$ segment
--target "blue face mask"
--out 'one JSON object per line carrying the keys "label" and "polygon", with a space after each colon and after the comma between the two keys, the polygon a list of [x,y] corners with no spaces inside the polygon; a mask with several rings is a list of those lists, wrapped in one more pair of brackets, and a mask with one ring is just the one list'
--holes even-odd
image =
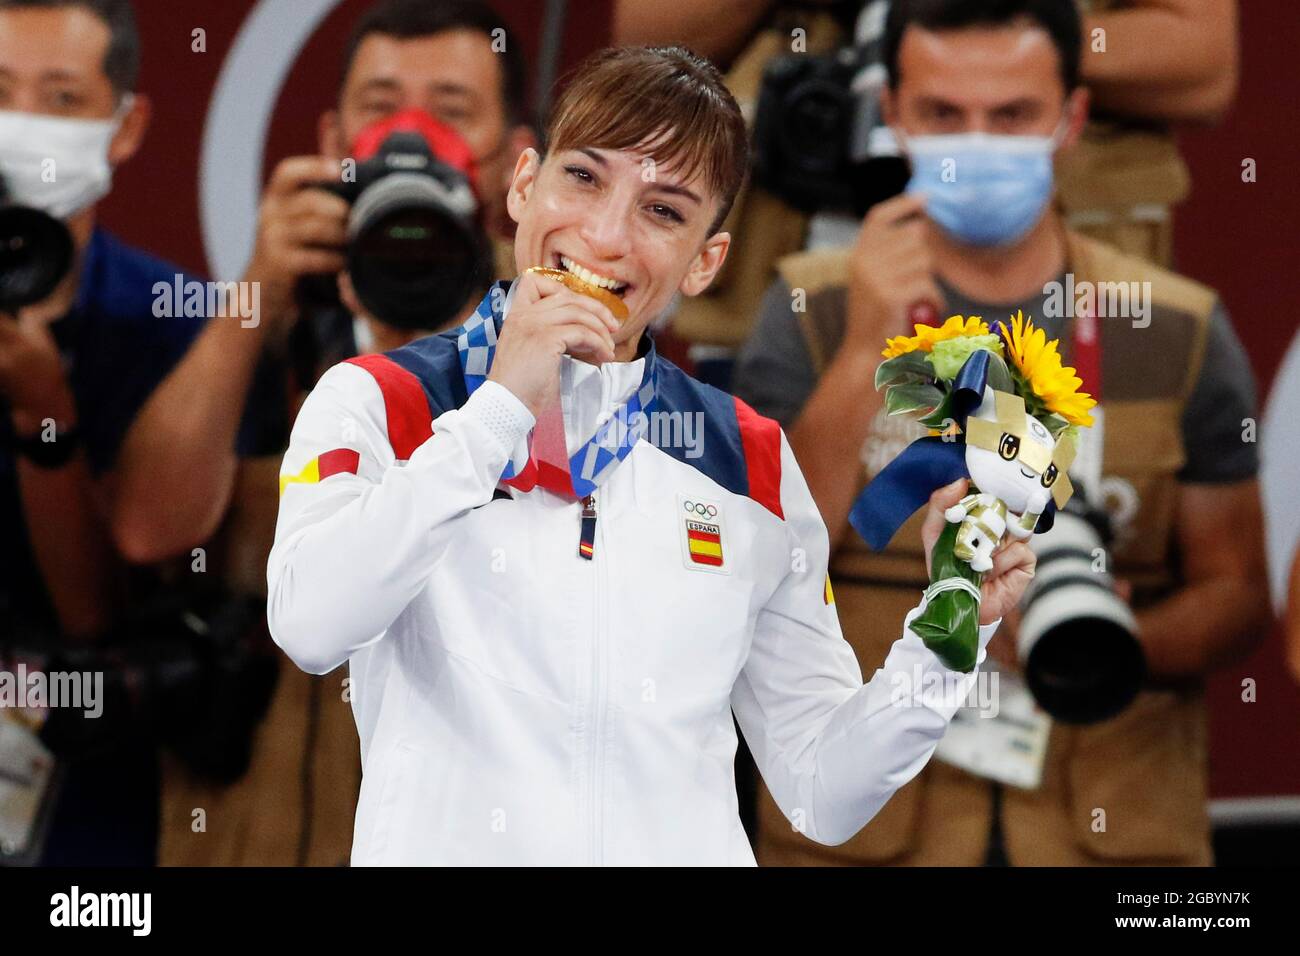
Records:
{"label": "blue face mask", "polygon": [[912,176],[905,191],[926,195],[926,214],[953,238],[969,245],[987,247],[1011,244],[1025,235],[1039,220],[1051,198],[1053,187],[1053,155],[1060,136],[1040,137],[971,133],[907,137],[904,143],[912,165]]}

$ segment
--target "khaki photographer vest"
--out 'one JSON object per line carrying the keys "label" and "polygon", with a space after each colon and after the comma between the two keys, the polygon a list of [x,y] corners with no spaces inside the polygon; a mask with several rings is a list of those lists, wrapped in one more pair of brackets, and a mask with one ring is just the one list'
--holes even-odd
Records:
{"label": "khaki photographer vest", "polygon": [[[1190,173],[1167,124],[1106,115],[1095,110],[1075,147],[1058,154],[1055,166],[1056,202],[1070,229],[1166,267],[1172,266],[1173,210],[1190,192]],[[1127,0],[1078,0],[1081,14],[1102,13],[1130,5]],[[1087,47],[1109,38],[1085,36]]]}
{"label": "khaki photographer vest", "polygon": [[[1202,687],[1148,687],[1119,717],[1091,726],[1052,725],[1040,788],[1031,792],[1003,786],[1001,821],[1007,855],[1015,865],[1210,864],[1211,850],[1206,801],[1206,731]],[[1201,366],[1209,318],[1216,296],[1210,289],[1076,233],[1068,233],[1068,267],[1077,282],[1151,282],[1150,326],[1136,329],[1128,318],[1102,319],[1102,390],[1105,412],[1103,491],[1108,510],[1120,513],[1120,537],[1112,553],[1113,571],[1134,583],[1133,604],[1140,609],[1178,587],[1175,528],[1178,488],[1175,476],[1184,462],[1181,415]],[[793,830],[764,788],[760,786],[758,860],[763,865],[979,865],[984,861],[992,824],[993,784],[933,759],[916,779],[900,790],[865,829],[841,847],[818,846]],[[831,557],[831,577],[843,629],[867,677],[881,665],[895,636],[894,625],[914,603],[926,580],[918,514],[902,528],[887,551],[874,553],[849,529]],[[844,329],[848,249],[790,255],[778,267],[790,288],[806,290],[806,311],[798,318],[819,374],[838,347]],[[1071,364],[1069,335],[1061,344],[1066,364]],[[888,457],[876,449],[873,472]]]}

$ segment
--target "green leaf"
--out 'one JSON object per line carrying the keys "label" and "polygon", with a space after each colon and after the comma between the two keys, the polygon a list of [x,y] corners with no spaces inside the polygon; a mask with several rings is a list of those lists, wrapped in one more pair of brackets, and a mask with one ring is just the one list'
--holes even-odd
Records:
{"label": "green leaf", "polygon": [[1041,417],[1040,421],[1048,430],[1052,435],[1055,440],[1059,441],[1064,431],[1070,427],[1068,422],[1064,419],[1054,414],[1048,414]]}
{"label": "green leaf", "polygon": [[[911,628],[934,653],[951,669],[962,672],[973,670],[978,652],[978,624],[979,604],[969,592],[953,590],[936,595],[927,605],[927,609],[912,622]],[[959,523],[946,523],[931,553],[931,583],[953,575],[962,577],[979,587],[984,576],[955,556],[954,551]]]}
{"label": "green leaf", "polygon": [[921,411],[927,414],[941,404],[945,394],[935,385],[920,383],[909,383],[891,386],[886,394],[886,410],[889,415],[912,413]]}
{"label": "green leaf", "polygon": [[934,371],[923,351],[912,351],[884,361],[877,369],[874,385],[878,390],[888,385],[903,383],[928,382],[934,378]]}
{"label": "green leaf", "polygon": [[994,354],[990,354],[988,369],[987,385],[997,391],[1015,393],[1016,389],[1011,373],[1004,359]]}
{"label": "green leaf", "polygon": [[952,420],[951,409],[951,392],[945,392],[941,403],[930,413],[923,418],[919,419],[920,423],[928,428],[937,429],[942,429]]}

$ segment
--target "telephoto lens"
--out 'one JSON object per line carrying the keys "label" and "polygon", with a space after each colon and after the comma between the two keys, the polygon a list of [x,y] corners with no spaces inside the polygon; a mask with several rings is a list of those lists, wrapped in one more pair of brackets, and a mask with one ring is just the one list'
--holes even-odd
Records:
{"label": "telephoto lens", "polygon": [[1145,674],[1145,659],[1136,637],[1136,619],[1125,601],[1118,596],[1109,568],[1109,527],[1104,513],[1090,509],[1079,486],[1066,508],[1057,514],[1051,531],[1033,537],[1030,543],[1038,558],[1037,572],[1022,600],[1022,616],[1018,634],[1018,655],[1031,692],[1038,704],[1054,718],[1070,724],[1090,724],[1111,718],[1128,706],[1137,695]]}
{"label": "telephoto lens", "polygon": [[7,185],[0,176],[0,312],[11,313],[42,300],[52,293],[69,271],[73,259],[74,249],[71,235],[62,222],[39,210],[10,203]]}
{"label": "telephoto lens", "polygon": [[438,159],[420,132],[400,130],[389,133],[376,153],[357,166],[357,179],[334,190],[353,203],[348,225],[348,270],[359,301],[378,319],[393,326],[411,329],[435,329],[457,316],[468,300],[491,278],[491,248],[479,222],[479,206],[468,179],[454,167]]}

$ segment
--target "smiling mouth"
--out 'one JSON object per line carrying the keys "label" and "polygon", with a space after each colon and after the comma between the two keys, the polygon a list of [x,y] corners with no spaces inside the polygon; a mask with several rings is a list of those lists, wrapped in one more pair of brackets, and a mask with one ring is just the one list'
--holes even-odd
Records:
{"label": "smiling mouth", "polygon": [[[554,281],[558,282],[572,291],[596,299],[606,307],[620,325],[628,320],[630,313],[629,308],[619,293],[604,285],[599,285],[575,271],[567,269],[539,265],[528,268],[524,272],[544,275]],[[585,273],[595,279],[608,279],[584,269]],[[626,290],[629,286],[622,284],[621,289]]]}
{"label": "smiling mouth", "polygon": [[1032,471],[1028,471],[1021,465],[1019,469],[1021,474],[1028,478],[1033,478],[1038,477]]}
{"label": "smiling mouth", "polygon": [[588,269],[565,255],[556,252],[554,256],[554,266],[573,275],[594,286],[604,289],[622,299],[631,288],[629,283],[623,282]]}

